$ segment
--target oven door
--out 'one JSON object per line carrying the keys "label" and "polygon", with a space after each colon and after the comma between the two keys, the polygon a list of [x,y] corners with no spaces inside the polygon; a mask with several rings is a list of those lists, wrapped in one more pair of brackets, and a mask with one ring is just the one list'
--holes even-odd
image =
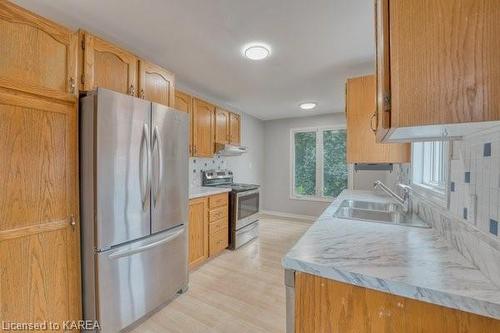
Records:
{"label": "oven door", "polygon": [[258,220],[257,215],[258,217],[259,208],[260,194],[258,189],[254,190],[246,191],[236,193],[235,217],[236,223],[236,231]]}

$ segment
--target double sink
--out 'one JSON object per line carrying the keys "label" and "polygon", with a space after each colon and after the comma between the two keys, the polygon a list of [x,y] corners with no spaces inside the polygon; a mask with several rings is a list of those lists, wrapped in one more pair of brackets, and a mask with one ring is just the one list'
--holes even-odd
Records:
{"label": "double sink", "polygon": [[365,221],[406,226],[425,228],[429,228],[431,227],[415,215],[410,213],[405,213],[400,205],[395,203],[386,203],[352,200],[343,200],[334,215],[336,217],[344,219]]}

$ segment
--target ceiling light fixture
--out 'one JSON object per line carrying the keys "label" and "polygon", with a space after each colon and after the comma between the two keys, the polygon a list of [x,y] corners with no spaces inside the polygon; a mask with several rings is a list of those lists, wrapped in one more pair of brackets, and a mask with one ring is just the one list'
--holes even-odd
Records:
{"label": "ceiling light fixture", "polygon": [[266,58],[271,54],[271,50],[269,46],[263,43],[259,43],[255,42],[257,43],[250,43],[245,45],[242,50],[243,55],[249,59],[254,60],[262,60]]}
{"label": "ceiling light fixture", "polygon": [[309,110],[314,109],[317,105],[317,103],[313,102],[305,102],[307,103],[303,103],[298,106],[303,110]]}

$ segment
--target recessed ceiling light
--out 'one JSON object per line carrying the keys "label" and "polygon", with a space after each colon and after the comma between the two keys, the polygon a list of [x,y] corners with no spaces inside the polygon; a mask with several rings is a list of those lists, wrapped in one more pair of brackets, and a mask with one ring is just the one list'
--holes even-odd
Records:
{"label": "recessed ceiling light", "polygon": [[307,103],[303,103],[299,105],[300,108],[304,110],[309,110],[314,109],[317,105],[317,103],[313,102],[305,102]]}
{"label": "recessed ceiling light", "polygon": [[252,60],[262,60],[266,58],[270,55],[271,51],[269,46],[263,43],[251,43],[246,45],[245,45],[242,50],[244,56]]}

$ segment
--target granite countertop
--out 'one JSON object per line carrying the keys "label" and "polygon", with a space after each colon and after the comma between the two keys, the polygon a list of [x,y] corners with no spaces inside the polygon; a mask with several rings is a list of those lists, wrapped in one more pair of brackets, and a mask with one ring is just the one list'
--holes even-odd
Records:
{"label": "granite countertop", "polygon": [[476,267],[466,259],[447,241],[434,230],[370,222],[341,219],[333,216],[339,204],[345,199],[353,199],[365,201],[388,202],[393,201],[388,197],[366,191],[352,191],[346,190],[329,206],[282,260],[283,268],[311,274],[334,280],[465,311],[494,318],[500,319],[500,288],[491,281]]}
{"label": "granite countertop", "polygon": [[224,188],[208,187],[201,186],[197,187],[193,187],[189,188],[189,199],[191,199],[203,197],[228,192],[232,191],[231,190],[230,188]]}

